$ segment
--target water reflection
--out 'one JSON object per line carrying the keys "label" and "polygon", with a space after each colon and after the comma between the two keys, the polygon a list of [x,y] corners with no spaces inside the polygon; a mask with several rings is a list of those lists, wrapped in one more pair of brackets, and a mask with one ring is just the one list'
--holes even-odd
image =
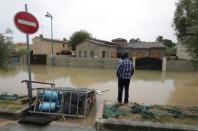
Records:
{"label": "water reflection", "polygon": [[[135,74],[132,79],[130,86],[130,101],[151,104],[177,104],[198,105],[198,93],[198,73],[188,72],[172,72],[150,71],[136,70]],[[32,68],[32,79],[37,81],[54,82],[58,88],[58,86],[68,86],[77,88],[84,87],[90,88],[98,90],[111,90],[98,97],[99,100],[105,99],[112,100],[116,100],[117,96],[117,79],[115,75],[115,70],[111,69],[105,69],[83,68],[75,68],[61,67],[41,66],[37,66],[33,65]],[[20,81],[24,79],[29,79],[26,70],[26,66],[20,65],[11,68],[8,72],[0,72],[0,93],[5,92],[21,94],[25,94],[27,93],[25,84],[21,84]],[[33,87],[39,87],[44,86],[34,84]]]}

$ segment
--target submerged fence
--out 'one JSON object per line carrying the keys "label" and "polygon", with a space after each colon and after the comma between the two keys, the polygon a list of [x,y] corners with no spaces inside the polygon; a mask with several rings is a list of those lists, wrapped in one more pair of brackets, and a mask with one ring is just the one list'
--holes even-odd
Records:
{"label": "submerged fence", "polygon": [[[112,68],[112,69],[116,68],[117,64],[119,60],[118,58],[96,58],[98,59],[94,58],[84,58],[72,57],[57,55],[55,58],[55,65],[59,66],[76,67],[85,67],[102,68]],[[51,63],[51,59],[49,56],[47,59],[47,64],[50,65]]]}
{"label": "submerged fence", "polygon": [[[120,58],[83,58],[73,57],[62,55],[56,55],[55,58],[55,66],[59,66],[74,67],[80,67],[97,68],[106,68],[115,69],[118,63],[119,59]],[[198,69],[198,60],[194,61],[186,60],[166,60],[166,63],[165,61],[164,66],[166,66],[166,70],[170,70],[187,71],[197,71]],[[46,60],[46,64],[49,65],[51,65],[51,58],[49,55]],[[26,64],[26,58],[25,56],[20,59],[21,63]],[[136,65],[136,61],[134,58],[135,62],[134,65]],[[163,64],[163,61],[162,62]]]}

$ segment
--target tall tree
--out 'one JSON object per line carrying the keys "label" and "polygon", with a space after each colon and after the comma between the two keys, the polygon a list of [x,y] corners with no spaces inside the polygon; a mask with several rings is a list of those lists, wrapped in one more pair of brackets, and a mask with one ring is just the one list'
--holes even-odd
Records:
{"label": "tall tree", "polygon": [[174,21],[173,25],[175,30],[176,30],[176,34],[178,38],[179,42],[180,40],[181,42],[191,54],[193,58],[198,58],[198,0],[179,0],[177,4],[176,5],[176,9],[174,17]]}
{"label": "tall tree", "polygon": [[76,50],[76,46],[80,43],[87,39],[93,38],[92,37],[92,35],[86,31],[82,30],[74,32],[70,38],[69,43],[72,48],[72,50]]}
{"label": "tall tree", "polygon": [[163,39],[162,43],[167,47],[170,48],[175,47],[175,43],[173,42],[172,41],[172,40],[167,39]]}
{"label": "tall tree", "polygon": [[157,43],[158,42],[162,42],[163,40],[163,36],[159,36],[157,37],[156,38]]}
{"label": "tall tree", "polygon": [[0,34],[0,68],[2,68],[6,66],[9,62],[11,55],[12,49],[11,45],[12,43],[13,42],[3,36],[4,35]]}
{"label": "tall tree", "polygon": [[129,41],[129,43],[138,43],[142,42],[139,38],[133,39],[135,38],[131,38]]}

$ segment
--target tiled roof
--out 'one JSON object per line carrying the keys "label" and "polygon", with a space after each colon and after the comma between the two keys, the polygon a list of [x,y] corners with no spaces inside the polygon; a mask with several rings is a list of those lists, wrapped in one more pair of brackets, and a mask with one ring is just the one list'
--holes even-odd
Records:
{"label": "tiled roof", "polygon": [[88,39],[88,41],[98,44],[106,46],[112,46],[117,47],[117,44],[115,43],[103,40],[95,39]]}
{"label": "tiled roof", "polygon": [[125,46],[122,46],[127,48],[142,49],[157,48],[165,48],[165,45],[161,42],[143,42],[139,43],[129,43]]}
{"label": "tiled roof", "polygon": [[110,46],[124,48],[129,48],[138,49],[142,49],[157,48],[165,48],[164,44],[160,42],[149,42],[133,43],[134,44],[130,43],[126,44],[127,45],[122,45],[114,42],[104,41],[106,40],[94,39],[87,39],[87,41],[89,41],[93,43],[106,46]]}
{"label": "tiled roof", "polygon": [[126,39],[122,38],[115,38],[117,39],[112,39],[112,41],[128,41]]}
{"label": "tiled roof", "polygon": [[[68,43],[68,41],[61,40],[55,39],[51,40],[53,39],[41,37],[36,36],[35,38],[39,38],[44,41],[48,41],[52,42],[50,41],[61,43]],[[33,37],[33,39],[34,39],[34,38]]]}

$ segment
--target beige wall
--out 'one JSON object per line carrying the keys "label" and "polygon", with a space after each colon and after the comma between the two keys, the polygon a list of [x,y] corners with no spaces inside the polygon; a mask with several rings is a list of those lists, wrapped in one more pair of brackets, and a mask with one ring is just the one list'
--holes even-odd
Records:
{"label": "beige wall", "polygon": [[[50,55],[52,52],[52,46],[51,41],[48,41],[43,39],[39,37],[37,37],[32,40],[33,42],[32,46],[33,52],[33,54],[45,54]],[[61,53],[62,50],[69,50],[68,45],[67,43],[57,42],[53,42],[53,48],[54,54],[59,53]],[[64,48],[63,46],[64,43]]]}
{"label": "beige wall", "polygon": [[164,53],[165,49],[163,49],[155,48],[157,49],[153,48],[154,49],[150,48],[152,49],[134,49],[130,50],[132,51],[132,57],[140,58],[147,57],[153,57],[162,59],[164,57]]}
{"label": "beige wall", "polygon": [[179,43],[177,45],[177,51],[176,56],[177,54],[178,59],[189,60],[191,60],[191,57],[189,53],[187,52],[186,51],[185,47],[183,46]]}
{"label": "beige wall", "polygon": [[165,53],[165,49],[159,49],[155,48],[157,49],[154,48],[149,50],[151,51],[150,52],[149,56],[151,57],[158,58],[162,59],[164,57]]}
{"label": "beige wall", "polygon": [[132,57],[136,57],[138,59],[139,58],[148,57],[149,55],[149,50],[143,49],[132,49]]}
{"label": "beige wall", "polygon": [[81,57],[85,57],[85,50],[87,53],[87,58],[91,58],[90,54],[92,50],[94,53],[94,57],[97,58],[102,58],[102,52],[105,51],[105,58],[115,58],[116,56],[116,48],[114,47],[105,46],[97,44],[95,44],[86,40],[86,41],[83,42],[78,45],[77,44],[76,51],[76,57],[80,57],[79,54],[79,50],[81,53]]}

